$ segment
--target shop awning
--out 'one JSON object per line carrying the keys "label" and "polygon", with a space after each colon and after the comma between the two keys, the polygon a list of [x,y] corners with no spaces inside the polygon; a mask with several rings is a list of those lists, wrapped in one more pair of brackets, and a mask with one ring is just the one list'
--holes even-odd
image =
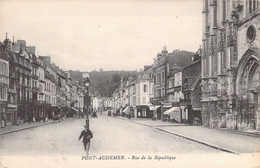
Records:
{"label": "shop awning", "polygon": [[72,107],[70,108],[72,109],[77,112],[79,111],[75,108],[73,107]]}
{"label": "shop awning", "polygon": [[128,106],[122,111],[126,114],[129,114],[130,112],[130,107]]}
{"label": "shop awning", "polygon": [[161,105],[157,105],[153,106],[149,106],[149,109],[153,111],[153,110],[157,110],[160,106]]}
{"label": "shop awning", "polygon": [[168,115],[170,115],[170,113],[175,112],[180,112],[180,108],[178,107],[173,107],[171,108],[163,113],[163,114]]}
{"label": "shop awning", "polygon": [[163,108],[171,108],[172,107],[172,103],[164,103],[163,106]]}

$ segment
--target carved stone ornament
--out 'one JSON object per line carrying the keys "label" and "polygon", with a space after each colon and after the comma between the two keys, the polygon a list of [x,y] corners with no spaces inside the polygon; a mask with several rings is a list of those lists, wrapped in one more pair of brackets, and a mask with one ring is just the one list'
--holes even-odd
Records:
{"label": "carved stone ornament", "polygon": [[233,27],[233,22],[229,22],[228,27],[228,33],[227,40],[228,46],[234,46],[234,42]]}
{"label": "carved stone ornament", "polygon": [[219,53],[220,52],[224,51],[224,29],[219,29],[219,37],[218,48]]}
{"label": "carved stone ornament", "polygon": [[213,55],[214,53],[214,35],[211,35],[210,38],[210,45],[209,49],[210,55]]}

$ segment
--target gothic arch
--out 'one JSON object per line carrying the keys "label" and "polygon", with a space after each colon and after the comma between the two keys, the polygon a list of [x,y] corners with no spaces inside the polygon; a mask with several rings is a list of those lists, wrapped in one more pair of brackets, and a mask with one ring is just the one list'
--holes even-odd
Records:
{"label": "gothic arch", "polygon": [[239,63],[237,71],[236,80],[236,92],[238,100],[237,102],[238,110],[238,121],[239,127],[245,127],[249,128],[258,129],[259,121],[255,121],[259,119],[258,118],[259,109],[258,108],[258,98],[256,98],[260,93],[260,53],[259,49],[255,48],[249,48],[244,54],[240,60]]}
{"label": "gothic arch", "polygon": [[251,82],[253,74],[254,76],[255,71],[258,67],[260,64],[260,50],[257,48],[249,48],[244,54],[240,60],[239,63],[237,71],[236,80],[236,93],[238,96],[242,94],[244,94],[243,91],[249,89]]}

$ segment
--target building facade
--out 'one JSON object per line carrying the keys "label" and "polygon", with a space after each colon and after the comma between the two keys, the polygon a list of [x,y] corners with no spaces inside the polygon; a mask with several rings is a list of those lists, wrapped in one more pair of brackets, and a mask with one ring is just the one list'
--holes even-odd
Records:
{"label": "building facade", "polygon": [[153,71],[152,66],[145,66],[143,71],[139,73],[135,84],[136,86],[136,103],[137,113],[137,117],[148,118],[152,118],[153,116],[153,111],[150,110],[149,106],[151,106],[150,99],[154,98],[153,97],[153,83],[154,85],[153,78]]}
{"label": "building facade", "polygon": [[1,43],[0,42],[1,47],[0,45],[0,111],[1,127],[4,127],[8,121],[10,117],[8,116],[7,111],[8,100],[8,96],[9,80],[9,60],[10,60],[7,54],[5,45]]}
{"label": "building facade", "polygon": [[202,78],[201,82],[202,88],[202,100],[203,106],[202,115],[203,125],[210,128],[221,127],[226,127],[230,129],[260,129],[259,90],[260,83],[259,78],[259,62],[260,56],[259,51],[260,43],[259,39],[260,7],[259,0],[244,0],[240,1],[236,0],[221,1],[213,0],[203,0],[203,21],[202,74]]}

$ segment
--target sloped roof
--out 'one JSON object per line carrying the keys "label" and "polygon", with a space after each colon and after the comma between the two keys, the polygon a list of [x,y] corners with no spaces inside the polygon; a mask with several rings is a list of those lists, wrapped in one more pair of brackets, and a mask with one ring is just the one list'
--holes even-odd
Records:
{"label": "sloped roof", "polygon": [[11,58],[11,57],[6,50],[4,44],[0,42],[0,58],[7,60],[10,60]]}
{"label": "sloped roof", "polygon": [[198,79],[197,77],[195,81],[194,79],[194,82],[186,89],[183,91],[194,91],[195,89],[199,83],[201,79],[201,77],[198,77]]}

